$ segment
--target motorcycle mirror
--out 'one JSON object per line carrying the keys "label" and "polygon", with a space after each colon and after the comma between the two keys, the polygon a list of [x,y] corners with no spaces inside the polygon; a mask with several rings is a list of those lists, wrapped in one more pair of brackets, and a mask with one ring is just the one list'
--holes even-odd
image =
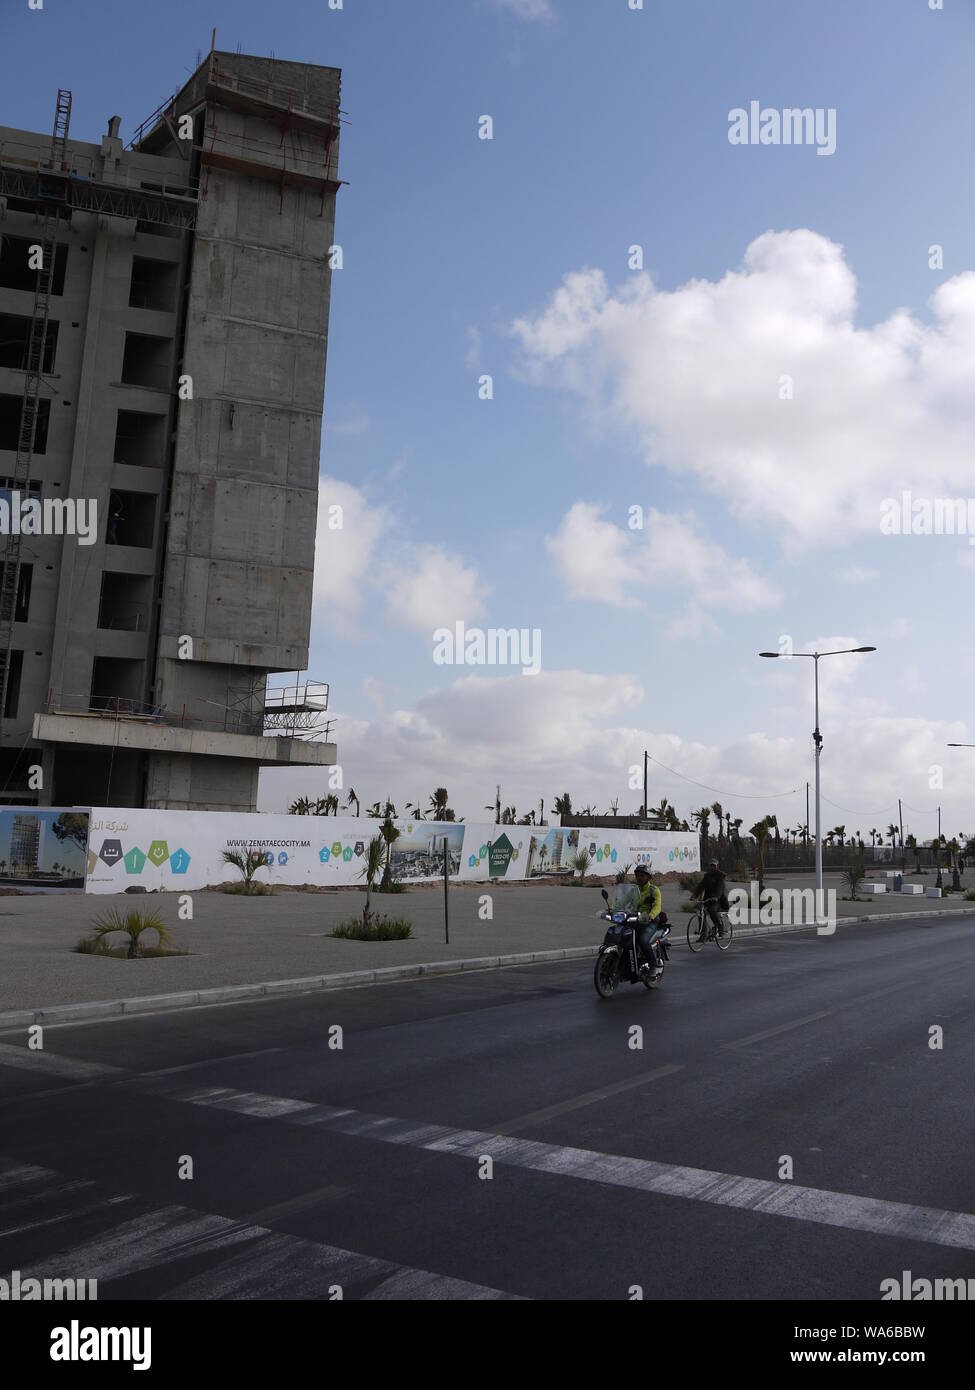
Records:
{"label": "motorcycle mirror", "polygon": [[601,890],[601,895],[608,903],[608,893],[605,888]]}

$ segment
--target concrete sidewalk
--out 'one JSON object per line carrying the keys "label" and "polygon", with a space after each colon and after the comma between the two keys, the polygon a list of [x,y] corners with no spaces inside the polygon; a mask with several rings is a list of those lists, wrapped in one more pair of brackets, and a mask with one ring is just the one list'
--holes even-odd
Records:
{"label": "concrete sidewalk", "polygon": [[[405,917],[413,923],[413,938],[403,942],[369,943],[334,939],[328,934],[337,923],[362,910],[363,894],[355,890],[333,893],[282,892],[273,896],[248,898],[209,891],[191,894],[193,920],[181,920],[179,894],[156,895],[3,897],[0,901],[0,1014],[159,997],[176,993],[188,997],[199,992],[276,984],[277,993],[347,973],[359,973],[361,983],[370,972],[435,965],[447,971],[462,961],[487,965],[552,951],[583,955],[600,943],[604,929],[597,916],[602,907],[599,888],[494,884],[450,887],[450,944],[444,941],[443,894],[439,888],[414,888],[400,895],[374,895],[374,911]],[[96,916],[109,907],[159,909],[175,942],[191,953],[185,956],[131,961],[80,955],[72,950]],[[827,876],[826,887],[837,887],[840,923],[898,917],[932,923],[942,914],[975,913],[975,906],[957,897],[939,900],[886,897],[855,903],[843,902],[838,876]],[[663,885],[663,899],[677,945],[683,944],[687,914],[680,909],[687,896],[675,883]],[[812,886],[809,875],[768,880],[776,888]],[[790,928],[775,926],[751,930],[782,931]]]}

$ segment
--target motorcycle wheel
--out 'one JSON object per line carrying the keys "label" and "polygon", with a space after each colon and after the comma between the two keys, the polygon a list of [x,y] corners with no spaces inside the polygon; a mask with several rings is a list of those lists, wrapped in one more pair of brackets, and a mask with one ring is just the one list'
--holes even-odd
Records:
{"label": "motorcycle wheel", "polygon": [[620,959],[618,955],[606,953],[598,956],[595,964],[594,975],[594,983],[598,994],[605,999],[611,998],[616,992],[620,982]]}

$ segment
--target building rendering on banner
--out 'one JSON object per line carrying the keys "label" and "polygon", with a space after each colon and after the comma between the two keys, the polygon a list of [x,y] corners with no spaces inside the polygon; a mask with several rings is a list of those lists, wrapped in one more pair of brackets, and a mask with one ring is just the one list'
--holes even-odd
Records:
{"label": "building rendering on banner", "polygon": [[0,800],[7,804],[139,806],[231,811],[255,807],[259,767],[335,763],[326,716],[328,686],[272,677],[307,667],[339,139],[340,70],[215,51],[124,147],[114,115],[99,145],[69,139],[71,92],[58,92],[52,137],[0,126]]}

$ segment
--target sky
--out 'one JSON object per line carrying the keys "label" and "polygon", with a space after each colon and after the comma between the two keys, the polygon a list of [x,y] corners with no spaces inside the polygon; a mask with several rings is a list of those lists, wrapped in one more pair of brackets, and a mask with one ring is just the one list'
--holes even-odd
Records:
{"label": "sky", "polygon": [[[829,657],[820,666],[824,829],[887,827],[902,801],[905,833],[929,836],[975,831],[975,749],[947,749],[948,741],[975,743],[971,606],[975,553],[968,534],[893,534],[901,500],[966,499],[975,540],[975,191],[963,171],[972,142],[975,10],[962,0],[742,1],[702,0],[456,0],[297,0],[271,7],[253,0],[169,1],[164,11],[119,0],[0,0],[6,124],[48,129],[58,84],[73,89],[72,137],[96,141],[117,111],[124,138],[191,73],[215,26],[217,47],[341,67],[344,110],[336,230],[344,261],[332,280],[310,677],[328,682],[344,795],[424,802],[443,785],[458,816],[486,819],[496,791],[521,814],[568,791],[576,807],[638,809],[647,749],[651,805],[666,797],[684,815],[717,799],[747,826],[767,813],[799,826],[813,769],[813,662],[759,660],[758,652],[876,646],[875,654]],[[437,658],[437,628],[526,630],[522,664],[452,664]],[[729,140],[753,101],[765,113],[805,107],[821,114],[819,144]],[[329,791],[327,769],[262,774],[261,809]]]}

